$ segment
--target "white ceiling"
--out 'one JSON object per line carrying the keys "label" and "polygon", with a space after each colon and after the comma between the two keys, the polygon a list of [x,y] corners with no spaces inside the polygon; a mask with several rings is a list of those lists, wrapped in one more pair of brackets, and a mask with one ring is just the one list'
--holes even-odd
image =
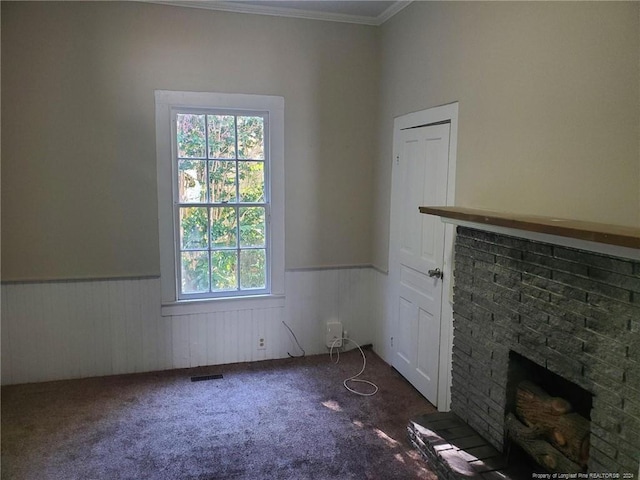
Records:
{"label": "white ceiling", "polygon": [[159,0],[152,3],[160,3],[198,8],[236,12],[334,21],[372,25],[380,25],[412,2],[409,0],[394,1],[372,0],[301,0],[295,1],[277,0]]}

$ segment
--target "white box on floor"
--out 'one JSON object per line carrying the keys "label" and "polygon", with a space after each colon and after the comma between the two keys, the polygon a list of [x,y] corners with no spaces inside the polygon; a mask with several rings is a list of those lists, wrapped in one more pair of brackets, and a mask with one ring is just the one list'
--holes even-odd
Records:
{"label": "white box on floor", "polygon": [[329,348],[334,347],[334,348],[341,347],[343,343],[342,336],[343,338],[343,328],[341,322],[327,322],[326,346]]}

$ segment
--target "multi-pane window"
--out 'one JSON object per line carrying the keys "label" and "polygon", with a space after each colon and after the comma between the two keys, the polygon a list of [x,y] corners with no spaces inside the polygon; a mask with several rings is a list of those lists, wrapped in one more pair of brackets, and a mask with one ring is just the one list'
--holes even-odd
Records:
{"label": "multi-pane window", "polygon": [[174,134],[175,188],[174,217],[176,228],[176,267],[179,299],[264,293],[269,291],[269,191],[267,178],[269,173],[268,114],[259,112],[191,111],[176,110],[174,114]]}

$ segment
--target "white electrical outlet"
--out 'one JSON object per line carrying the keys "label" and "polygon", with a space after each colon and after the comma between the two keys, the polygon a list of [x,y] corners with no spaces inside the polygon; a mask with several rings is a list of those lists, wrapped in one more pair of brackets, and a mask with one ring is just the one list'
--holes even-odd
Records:
{"label": "white electrical outlet", "polygon": [[266,344],[265,339],[261,337],[261,338],[258,339],[258,350],[265,350],[266,348]]}
{"label": "white electrical outlet", "polygon": [[343,330],[341,322],[327,322],[326,343],[327,348],[335,347],[333,348],[342,347],[343,343]]}

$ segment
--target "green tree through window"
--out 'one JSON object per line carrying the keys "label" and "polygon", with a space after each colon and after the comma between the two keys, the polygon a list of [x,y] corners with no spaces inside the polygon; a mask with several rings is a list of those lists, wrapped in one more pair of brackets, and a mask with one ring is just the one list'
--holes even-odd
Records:
{"label": "green tree through window", "polygon": [[176,114],[177,208],[176,215],[179,227],[179,282],[181,297],[196,297],[266,290],[268,281],[268,267],[267,194],[265,175],[268,164],[268,153],[265,142],[267,124],[266,115],[186,112]]}

